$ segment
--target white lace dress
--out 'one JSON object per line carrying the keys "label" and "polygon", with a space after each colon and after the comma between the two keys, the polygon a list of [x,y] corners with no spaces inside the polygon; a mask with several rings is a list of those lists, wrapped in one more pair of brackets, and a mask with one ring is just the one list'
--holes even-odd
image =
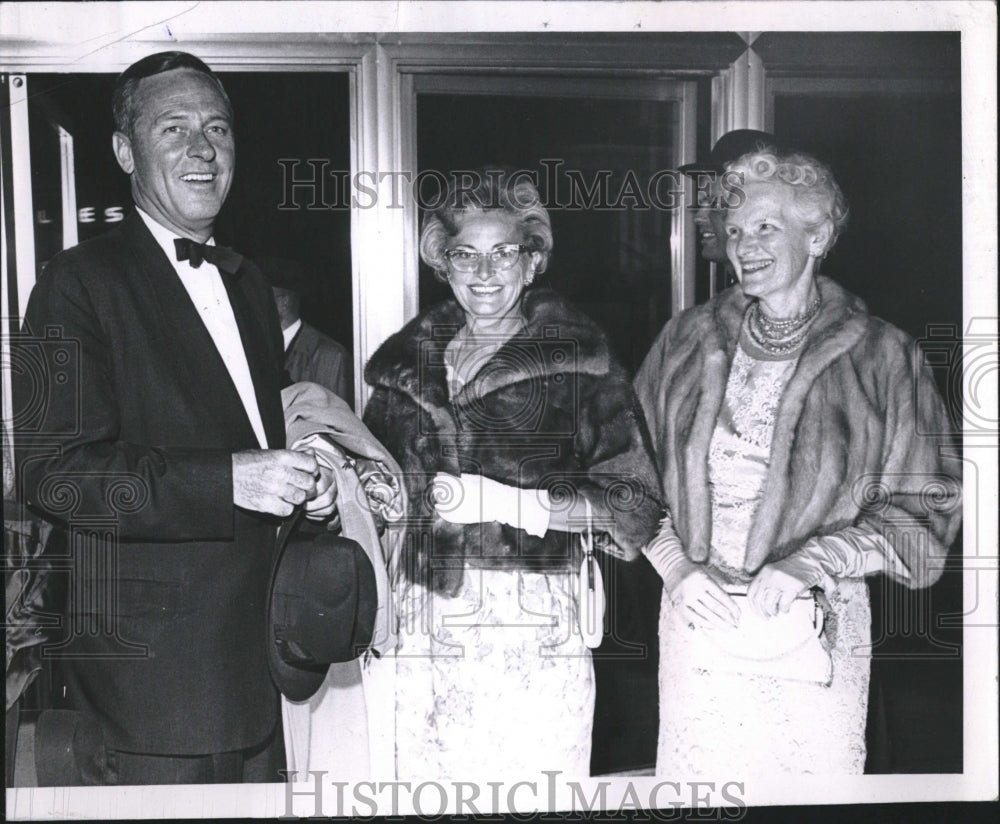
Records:
{"label": "white lace dress", "polygon": [[[399,597],[400,644],[396,657],[396,700],[395,727],[397,777],[402,780],[545,781],[543,770],[558,770],[567,778],[589,776],[595,689],[592,656],[581,635],[578,616],[580,576],[575,570],[540,572],[511,569],[484,569],[466,565],[461,590],[453,597],[434,593],[418,583],[406,583]],[[490,346],[477,348],[464,371],[473,375],[502,343],[499,339]],[[446,364],[450,391],[457,391],[458,377],[450,359]]]}
{"label": "white lace dress", "polygon": [[591,736],[595,691],[591,653],[581,639],[577,615],[579,575],[570,572],[546,573],[511,570],[486,570],[467,567],[462,588],[456,598],[437,595],[418,584],[408,584],[401,600],[401,644],[396,657],[396,770],[400,780],[544,780],[543,770],[560,770],[565,777],[587,777],[590,773]]}
{"label": "white lace dress", "polygon": [[[869,672],[870,608],[866,585],[862,579],[841,579],[836,593],[828,594],[831,610],[824,630],[833,663],[833,679],[829,686],[757,675],[704,672],[692,664],[697,635],[675,616],[668,597],[663,597],[660,622],[660,716],[657,773],[663,775],[723,775],[732,780],[788,774],[859,774],[863,772]],[[785,386],[795,367],[795,360],[755,360],[741,346],[737,349],[726,390],[725,402],[714,431],[709,460],[713,513],[712,546],[707,569],[720,583],[744,583],[749,580],[742,570],[748,532],[764,483],[776,410]]]}

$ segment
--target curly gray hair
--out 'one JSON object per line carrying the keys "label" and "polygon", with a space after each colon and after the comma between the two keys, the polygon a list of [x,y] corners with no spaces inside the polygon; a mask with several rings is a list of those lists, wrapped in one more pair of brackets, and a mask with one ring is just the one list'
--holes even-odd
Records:
{"label": "curly gray hair", "polygon": [[779,154],[765,150],[746,154],[725,165],[727,171],[741,174],[744,183],[779,181],[791,187],[794,195],[794,207],[798,216],[809,229],[814,229],[829,221],[831,228],[831,234],[824,251],[824,256],[831,249],[848,222],[849,210],[847,201],[829,168],[817,159],[804,153]]}
{"label": "curly gray hair", "polygon": [[544,272],[553,246],[553,239],[550,218],[529,172],[496,167],[484,167],[471,173],[465,172],[454,174],[440,205],[427,212],[422,225],[419,248],[421,257],[425,263],[434,269],[435,275],[441,281],[446,281],[447,263],[444,255],[450,241],[459,232],[464,215],[472,211],[484,212],[496,210],[515,217],[522,236],[522,243],[532,252],[539,253],[540,259],[535,270],[538,275]]}

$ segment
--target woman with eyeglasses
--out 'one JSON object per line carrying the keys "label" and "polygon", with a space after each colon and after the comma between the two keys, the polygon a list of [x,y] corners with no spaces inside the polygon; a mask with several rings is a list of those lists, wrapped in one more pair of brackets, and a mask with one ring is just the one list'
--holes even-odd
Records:
{"label": "woman with eyeglasses", "polygon": [[402,638],[396,659],[396,745],[398,778],[523,780],[552,769],[570,777],[589,775],[592,721],[595,693],[591,652],[603,633],[600,574],[587,546],[632,559],[655,532],[660,512],[658,486],[636,397],[602,330],[555,292],[532,284],[544,273],[553,244],[549,217],[531,180],[504,170],[482,169],[473,187],[451,185],[442,206],[425,215],[420,240],[421,257],[452,290],[453,298],[422,313],[385,342],[367,364],[364,378],[375,388],[363,419],[403,466],[410,496],[406,545],[396,574]]}

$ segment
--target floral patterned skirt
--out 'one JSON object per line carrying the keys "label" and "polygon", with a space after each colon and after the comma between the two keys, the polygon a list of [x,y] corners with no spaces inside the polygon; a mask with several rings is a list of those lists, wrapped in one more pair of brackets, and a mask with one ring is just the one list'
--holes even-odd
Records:
{"label": "floral patterned skirt", "polygon": [[833,679],[829,686],[758,675],[710,672],[693,668],[695,634],[683,622],[672,619],[670,599],[665,595],[661,603],[660,634],[660,725],[656,771],[659,776],[724,775],[731,780],[772,778],[780,774],[863,774],[866,753],[865,734],[870,667],[871,617],[868,592],[864,580],[844,579],[829,600],[832,610],[824,630],[833,664]]}
{"label": "floral patterned skirt", "polygon": [[461,590],[455,598],[432,593],[419,585],[408,584],[400,598],[401,639],[396,658],[396,760],[399,780],[461,779],[486,780],[522,779],[545,770],[560,770],[565,777],[588,776],[595,691],[591,653],[582,641],[577,620],[578,575],[568,572],[537,572],[467,568]]}

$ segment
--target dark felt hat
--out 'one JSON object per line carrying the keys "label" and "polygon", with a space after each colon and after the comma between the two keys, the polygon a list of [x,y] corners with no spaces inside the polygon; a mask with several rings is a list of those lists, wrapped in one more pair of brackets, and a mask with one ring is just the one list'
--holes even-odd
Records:
{"label": "dark felt hat", "polygon": [[679,167],[679,171],[686,174],[707,173],[721,173],[724,169],[725,164],[737,159],[747,153],[769,148],[776,150],[778,154],[786,154],[791,150],[779,142],[775,136],[767,132],[751,129],[737,129],[729,132],[720,137],[713,147],[707,158]]}
{"label": "dark felt hat", "polygon": [[267,256],[255,259],[269,286],[296,292],[302,295],[307,294],[312,291],[312,284],[300,262],[287,258]]}
{"label": "dark felt hat", "polygon": [[377,593],[374,569],[366,553],[356,541],[330,533],[296,516],[286,521],[279,530],[268,605],[267,655],[271,674],[276,686],[290,700],[303,701],[314,695],[323,682],[330,664],[350,661],[362,655],[372,641],[377,605]]}

